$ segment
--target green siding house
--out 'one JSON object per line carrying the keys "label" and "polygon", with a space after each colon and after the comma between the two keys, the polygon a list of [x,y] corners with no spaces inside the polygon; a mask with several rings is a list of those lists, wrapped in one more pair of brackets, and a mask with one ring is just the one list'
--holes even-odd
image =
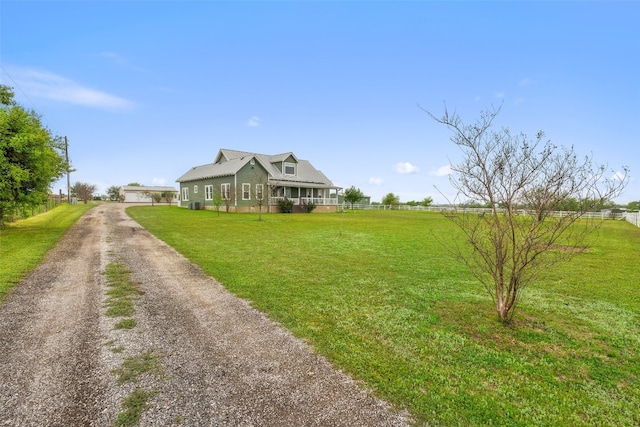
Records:
{"label": "green siding house", "polygon": [[251,212],[261,210],[267,212],[278,212],[278,201],[286,198],[294,202],[294,211],[303,211],[306,204],[313,202],[316,206],[315,212],[337,212],[338,200],[337,194],[340,187],[336,187],[322,172],[314,168],[308,161],[299,159],[292,152],[276,155],[266,155],[226,149],[220,149],[213,163],[194,167],[177,179],[180,189],[180,206],[192,209],[219,209],[234,212]]}

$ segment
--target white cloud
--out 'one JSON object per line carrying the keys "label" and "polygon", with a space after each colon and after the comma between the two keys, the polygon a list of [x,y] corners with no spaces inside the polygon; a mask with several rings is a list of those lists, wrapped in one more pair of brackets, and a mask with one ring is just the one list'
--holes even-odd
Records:
{"label": "white cloud", "polygon": [[252,127],[256,127],[260,126],[262,120],[257,116],[252,116],[247,122],[247,126]]}
{"label": "white cloud", "polygon": [[441,176],[446,176],[450,175],[452,171],[450,165],[446,165],[440,167],[436,169],[432,169],[429,173],[429,175],[434,176],[443,177]]}
{"label": "white cloud", "polygon": [[127,110],[133,108],[134,103],[123,98],[112,95],[102,91],[86,87],[69,79],[63,77],[46,71],[41,71],[33,69],[13,69],[13,79],[20,88],[32,97],[45,98],[80,105],[111,110]]}
{"label": "white cloud", "polygon": [[497,92],[495,95],[495,97],[501,99],[505,97],[505,93],[503,92]]}
{"label": "white cloud", "polygon": [[379,177],[372,177],[369,179],[369,183],[374,185],[378,185],[378,186],[382,184],[383,183],[383,179]]}
{"label": "white cloud", "polygon": [[519,86],[526,87],[524,86],[529,86],[535,83],[534,80],[533,80],[529,78],[524,78],[519,82]]}
{"label": "white cloud", "polygon": [[404,174],[408,174],[415,173],[419,172],[419,168],[409,162],[399,162],[401,163],[397,163],[394,167],[394,169],[397,173]]}
{"label": "white cloud", "polygon": [[117,53],[113,52],[108,52],[104,51],[106,52],[101,52],[94,55],[96,57],[105,59],[110,62],[110,63],[119,67],[140,72],[146,71],[140,67],[131,64],[129,60]]}
{"label": "white cloud", "polygon": [[101,52],[95,55],[95,56],[107,59],[117,64],[126,64],[127,61],[122,57],[118,54],[113,52]]}
{"label": "white cloud", "polygon": [[166,185],[167,180],[164,178],[153,178],[152,183],[152,185],[157,186],[162,186]]}

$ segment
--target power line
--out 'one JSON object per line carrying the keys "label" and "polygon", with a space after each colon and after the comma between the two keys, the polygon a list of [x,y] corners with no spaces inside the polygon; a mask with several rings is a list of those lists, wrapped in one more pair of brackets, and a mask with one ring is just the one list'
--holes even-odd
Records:
{"label": "power line", "polygon": [[35,104],[29,97],[26,93],[20,86],[6,69],[0,64],[0,68],[7,76],[13,83],[13,86],[18,89],[20,93],[24,96],[31,105],[33,109],[37,111],[38,109]]}

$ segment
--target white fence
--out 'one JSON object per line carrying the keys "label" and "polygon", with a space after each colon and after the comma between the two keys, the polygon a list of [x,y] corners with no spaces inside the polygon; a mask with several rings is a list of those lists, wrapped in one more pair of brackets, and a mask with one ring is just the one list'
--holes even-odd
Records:
{"label": "white fence", "polygon": [[640,213],[638,212],[627,212],[623,214],[624,219],[634,225],[640,227]]}
{"label": "white fence", "polygon": [[[453,211],[473,213],[489,213],[493,211],[489,208],[468,208],[448,206],[431,206],[427,207],[421,206],[399,205],[378,205],[354,204],[352,209],[371,210],[403,210],[440,212]],[[609,211],[601,211],[599,212],[587,212],[582,215],[583,218],[600,219],[624,219],[633,224],[640,227],[640,214],[636,212],[634,213],[621,213]],[[555,216],[565,216],[569,212],[559,211],[550,213]],[[344,209],[351,209],[351,204],[344,204]],[[522,210],[521,213],[526,214],[527,210]]]}

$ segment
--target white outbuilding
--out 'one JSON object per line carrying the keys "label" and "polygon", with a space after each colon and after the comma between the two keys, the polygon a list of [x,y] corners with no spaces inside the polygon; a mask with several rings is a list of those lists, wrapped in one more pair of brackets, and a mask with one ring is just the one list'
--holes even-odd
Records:
{"label": "white outbuilding", "polygon": [[[169,203],[173,204],[178,202],[178,191],[175,187],[159,186],[122,186],[119,193],[121,202],[130,203],[153,203],[153,195],[156,194],[162,195],[161,199],[158,203]],[[167,201],[167,197],[170,197],[169,201]]]}

